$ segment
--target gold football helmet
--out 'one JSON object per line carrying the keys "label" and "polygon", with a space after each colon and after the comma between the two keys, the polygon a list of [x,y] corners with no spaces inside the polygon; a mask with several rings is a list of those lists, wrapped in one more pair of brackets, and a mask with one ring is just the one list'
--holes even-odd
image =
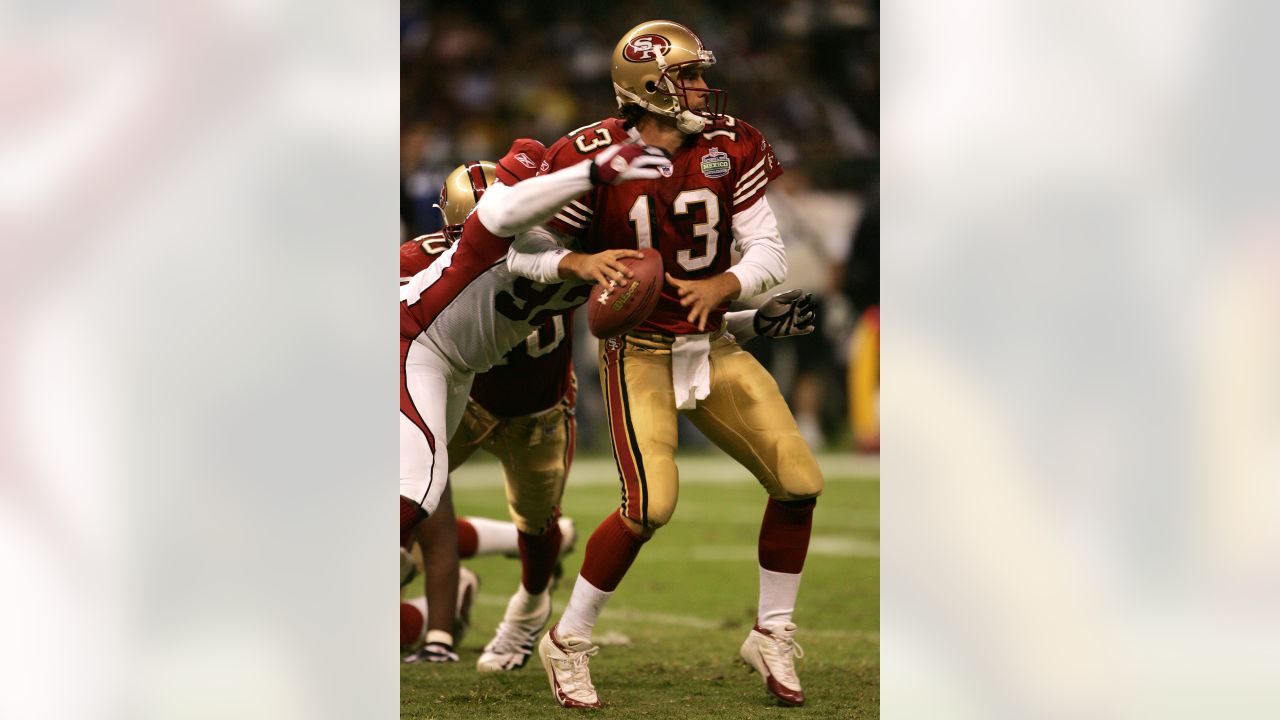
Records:
{"label": "gold football helmet", "polygon": [[451,244],[456,242],[461,235],[463,225],[488,187],[497,182],[496,165],[488,160],[463,164],[456,168],[448,175],[440,192],[439,203],[435,206],[441,211],[444,221],[443,233]]}
{"label": "gold football helmet", "polygon": [[[613,53],[612,77],[616,98],[621,109],[634,104],[648,111],[677,119],[677,127],[686,134],[701,132],[708,121],[722,116],[727,94],[724,90],[690,87],[683,84],[680,77],[681,70],[691,66],[704,70],[715,63],[714,53],[704,48],[696,34],[686,26],[670,21],[650,21],[634,27],[621,38]],[[690,107],[686,94],[690,91],[707,93],[707,108],[695,110]]]}

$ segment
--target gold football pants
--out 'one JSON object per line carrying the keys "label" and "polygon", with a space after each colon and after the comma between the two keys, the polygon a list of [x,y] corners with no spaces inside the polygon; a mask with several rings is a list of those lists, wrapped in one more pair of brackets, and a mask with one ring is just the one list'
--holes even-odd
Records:
{"label": "gold football pants", "polygon": [[673,455],[677,446],[677,413],[683,412],[705,436],[743,466],[760,482],[771,498],[784,501],[812,498],[822,493],[823,477],[812,452],[802,437],[774,378],[730,337],[722,335],[710,342],[710,394],[689,411],[676,410],[671,365],[671,336],[634,333],[623,337],[600,342],[600,378],[622,489],[622,515],[645,528],[656,529],[670,521],[678,498],[678,472]]}
{"label": "gold football pants", "polygon": [[512,520],[521,532],[538,535],[544,533],[554,521],[572,461],[576,437],[576,421],[572,410],[575,391],[571,390],[565,399],[551,409],[536,414],[511,418],[498,418],[469,398],[464,416],[448,447],[450,470],[458,468],[480,447],[498,456],[503,468],[508,509]]}

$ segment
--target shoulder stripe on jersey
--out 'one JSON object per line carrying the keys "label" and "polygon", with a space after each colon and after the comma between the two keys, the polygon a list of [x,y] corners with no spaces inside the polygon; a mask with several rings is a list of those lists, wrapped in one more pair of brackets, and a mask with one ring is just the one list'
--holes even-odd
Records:
{"label": "shoulder stripe on jersey", "polygon": [[585,226],[568,217],[562,213],[557,213],[554,217],[564,223],[579,229],[585,229]]}
{"label": "shoulder stripe on jersey", "polygon": [[569,204],[576,209],[582,212],[585,216],[589,217],[594,214],[592,210],[580,202],[576,200],[572,200]]}
{"label": "shoulder stripe on jersey", "polygon": [[718,129],[701,134],[706,139],[713,139],[714,137],[721,136],[729,137],[736,140],[736,132],[728,130]]}
{"label": "shoulder stripe on jersey", "polygon": [[753,190],[740,197],[735,197],[733,204],[735,207],[745,202],[758,195],[763,189],[765,185],[765,179],[762,178],[760,184]]}
{"label": "shoulder stripe on jersey", "polygon": [[762,173],[756,175],[752,180],[737,187],[734,192],[735,199],[744,195],[749,194],[763,181],[767,181],[767,176]]}
{"label": "shoulder stripe on jersey", "polygon": [[566,206],[561,210],[569,216],[580,220],[583,222],[588,222],[589,218],[576,210],[576,209]]}
{"label": "shoulder stripe on jersey", "polygon": [[762,169],[765,162],[765,158],[762,158],[757,164],[741,176],[737,182],[736,187],[740,188],[744,187],[753,180],[752,176]]}
{"label": "shoulder stripe on jersey", "polygon": [[761,175],[750,185],[735,193],[734,198],[734,203],[736,204],[747,197],[752,195],[769,180],[766,175]]}

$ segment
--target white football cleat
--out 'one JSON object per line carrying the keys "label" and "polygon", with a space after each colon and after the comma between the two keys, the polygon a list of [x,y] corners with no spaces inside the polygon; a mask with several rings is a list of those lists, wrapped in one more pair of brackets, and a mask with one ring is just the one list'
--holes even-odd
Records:
{"label": "white football cleat", "polygon": [[532,653],[539,634],[546,626],[552,611],[551,594],[549,590],[542,594],[537,608],[531,613],[522,613],[518,603],[518,595],[512,597],[493,639],[485,647],[475,667],[481,672],[492,672],[516,670],[524,666]]}
{"label": "white football cleat", "polygon": [[580,638],[558,638],[557,633],[558,626],[553,626],[539,643],[538,650],[541,661],[547,673],[551,688],[558,704],[567,708],[602,708],[591,679],[588,664],[590,658],[600,650],[588,640]]}
{"label": "white football cleat", "polygon": [[797,625],[790,623],[780,623],[766,628],[756,624],[742,645],[740,655],[751,669],[761,674],[768,692],[781,703],[792,706],[803,705],[805,698],[795,671],[794,660],[804,657],[803,649],[793,640]]}

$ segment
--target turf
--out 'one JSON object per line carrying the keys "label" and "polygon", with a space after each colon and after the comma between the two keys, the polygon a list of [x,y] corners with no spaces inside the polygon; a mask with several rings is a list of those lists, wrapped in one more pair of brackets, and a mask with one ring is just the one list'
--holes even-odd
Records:
{"label": "turf", "polygon": [[[674,520],[646,546],[597,625],[595,638],[603,647],[591,664],[593,679],[605,706],[598,716],[612,718],[779,718],[783,717],[876,718],[879,704],[879,484],[874,472],[847,456],[824,456],[827,487],[817,507],[812,541],[795,618],[806,657],[797,666],[808,700],[803,708],[781,708],[768,698],[758,677],[736,662],[737,649],[753,623],[757,589],[755,546],[765,495],[756,483],[729,460],[713,455],[682,460],[681,497]],[[466,561],[483,581],[471,629],[460,644],[461,663],[442,665],[401,665],[401,718],[564,718],[573,713],[556,707],[536,653],[525,668],[511,673],[478,674],[473,663],[501,617],[505,601],[519,580],[519,562],[497,556]],[[579,549],[565,559],[565,579],[554,592],[556,618],[569,596],[587,536],[619,500],[610,460],[583,459],[575,465],[564,501],[564,513],[578,521]],[[454,478],[455,503],[460,513],[506,519],[498,465],[478,456]]]}

